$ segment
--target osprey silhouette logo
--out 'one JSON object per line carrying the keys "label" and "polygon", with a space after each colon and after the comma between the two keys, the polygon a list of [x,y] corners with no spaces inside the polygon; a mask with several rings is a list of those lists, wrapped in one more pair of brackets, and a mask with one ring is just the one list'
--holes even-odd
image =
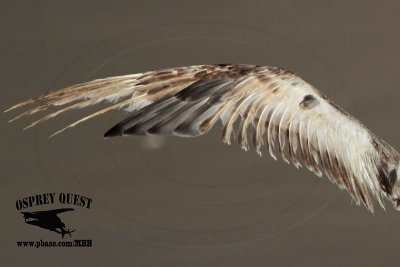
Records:
{"label": "osprey silhouette logo", "polygon": [[[73,236],[70,234],[76,231],[75,227],[71,229],[68,221],[64,221],[63,217],[67,217],[63,213],[74,211],[89,209],[92,207],[93,200],[88,197],[71,193],[44,193],[23,198],[16,201],[16,208],[23,216],[24,222],[27,224],[39,227],[56,233],[61,236],[62,240],[66,235]],[[46,206],[51,204],[52,209],[42,207]]]}
{"label": "osprey silhouette logo", "polygon": [[63,209],[58,209],[42,211],[28,212],[21,212],[25,220],[25,223],[36,226],[53,231],[59,234],[64,238],[65,234],[69,234],[71,237],[71,233],[76,230],[67,229],[65,225],[58,216],[59,213],[75,210],[72,208],[65,208]]}

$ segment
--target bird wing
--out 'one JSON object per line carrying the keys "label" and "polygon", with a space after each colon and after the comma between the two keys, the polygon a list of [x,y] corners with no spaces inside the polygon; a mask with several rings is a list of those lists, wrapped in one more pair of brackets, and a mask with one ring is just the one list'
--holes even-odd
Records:
{"label": "bird wing", "polygon": [[63,208],[61,209],[48,210],[42,211],[27,212],[30,214],[34,215],[39,214],[37,215],[50,214],[57,214],[62,213],[67,211],[71,211],[75,209],[72,208]]}
{"label": "bird wing", "polygon": [[202,65],[151,71],[143,73],[100,79],[72,86],[35,97],[14,106],[7,111],[30,104],[36,105],[10,121],[54,107],[59,109],[30,124],[27,129],[70,110],[109,101],[110,105],[69,125],[57,133],[113,109],[125,109],[130,115],[105,133],[105,137],[133,135],[172,135],[184,137],[193,137],[207,133],[219,119],[222,123],[222,141],[230,145],[232,133],[236,135],[240,147],[246,150],[253,146],[260,155],[264,149],[275,159],[278,154],[284,161],[293,163],[296,167],[305,166],[319,176],[324,174],[342,189],[346,189],[357,204],[362,203],[371,211],[373,210],[370,194],[374,195],[383,208],[381,197],[387,193],[382,187],[380,171],[380,154],[376,147],[382,147],[382,141],[371,134],[369,130],[308,83],[291,72],[277,67],[264,67],[249,65],[219,64],[221,65]]}

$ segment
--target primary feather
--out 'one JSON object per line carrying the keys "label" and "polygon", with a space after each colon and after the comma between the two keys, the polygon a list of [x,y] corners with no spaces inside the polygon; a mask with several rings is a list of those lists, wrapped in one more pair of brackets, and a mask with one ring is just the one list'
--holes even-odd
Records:
{"label": "primary feather", "polygon": [[[133,135],[172,135],[186,137],[194,137],[207,133],[219,119],[222,123],[222,141],[230,145],[231,136],[235,133],[241,149],[248,150],[250,137],[256,152],[261,155],[263,148],[274,158],[278,155],[286,162],[291,162],[297,167],[304,165],[318,176],[325,175],[342,189],[346,189],[357,204],[363,203],[369,211],[373,211],[371,195],[375,197],[383,208],[382,196],[388,197],[398,209],[399,204],[400,188],[398,183],[399,155],[396,150],[374,135],[358,121],[331,101],[315,88],[291,72],[280,68],[230,64],[202,65],[151,71],[143,73],[100,79],[72,86],[29,99],[12,107],[8,111],[28,105],[36,105],[15,117],[11,121],[46,110],[51,107],[60,108],[25,127],[29,128],[70,110],[94,105],[103,102],[110,102],[110,105],[63,128],[57,134],[80,123],[113,109],[122,109],[132,113],[106,132],[105,137]],[[234,124],[240,118],[238,129],[234,130]]]}

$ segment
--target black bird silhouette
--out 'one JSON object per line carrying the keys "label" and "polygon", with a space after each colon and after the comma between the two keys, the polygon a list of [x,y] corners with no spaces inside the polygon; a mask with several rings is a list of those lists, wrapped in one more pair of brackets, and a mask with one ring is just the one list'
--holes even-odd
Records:
{"label": "black bird silhouette", "polygon": [[75,210],[72,208],[66,208],[62,209],[57,209],[44,211],[26,212],[20,212],[24,215],[25,223],[36,226],[53,231],[57,233],[62,235],[62,239],[66,234],[72,235],[70,234],[76,230],[67,229],[65,225],[57,215],[57,214],[65,212]]}

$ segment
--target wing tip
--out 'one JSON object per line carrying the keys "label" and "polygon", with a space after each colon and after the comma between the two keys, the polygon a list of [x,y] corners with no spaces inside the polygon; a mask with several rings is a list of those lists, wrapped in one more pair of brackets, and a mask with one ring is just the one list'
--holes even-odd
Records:
{"label": "wing tip", "polygon": [[103,137],[106,139],[119,136],[122,136],[122,133],[120,127],[116,127],[114,126],[104,133]]}

